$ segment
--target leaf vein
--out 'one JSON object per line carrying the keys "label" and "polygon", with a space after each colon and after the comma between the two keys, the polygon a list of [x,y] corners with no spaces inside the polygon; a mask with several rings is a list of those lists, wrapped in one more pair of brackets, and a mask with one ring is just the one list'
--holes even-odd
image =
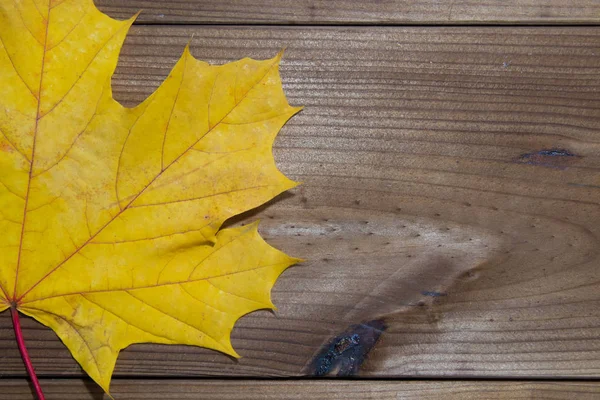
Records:
{"label": "leaf vein", "polygon": [[[207,104],[207,126],[209,131],[213,128],[210,122],[211,106],[214,90],[216,86],[216,84],[220,74],[218,73],[217,73],[213,82],[213,83]],[[234,103],[237,104],[239,103]]]}
{"label": "leaf vein", "polygon": [[28,175],[27,186],[25,197],[25,204],[23,210],[22,226],[19,241],[19,248],[17,256],[13,294],[17,298],[18,279],[21,262],[21,257],[23,250],[24,237],[29,205],[30,193],[35,157],[35,153],[40,116],[42,91],[46,65],[46,49],[50,23],[50,9],[49,7],[47,18],[44,45],[44,52],[40,69],[40,77],[39,81],[38,92],[41,95],[37,98],[36,117],[35,124],[33,132],[32,151],[31,161]]}
{"label": "leaf vein", "polygon": [[119,292],[133,290],[137,290],[152,289],[161,287],[178,285],[203,281],[241,274],[242,273],[256,271],[261,269],[284,265],[286,264],[285,261],[271,264],[259,266],[244,270],[231,272],[207,277],[182,281],[172,282],[142,286],[111,289],[105,289],[82,291],[58,294],[33,299],[21,302],[20,304],[23,305],[48,299],[76,295],[107,293]]}
{"label": "leaf vein", "polygon": [[104,86],[97,102],[96,107],[92,115],[84,127],[77,135],[68,148],[58,160],[45,169],[34,175],[34,177],[38,177],[54,168],[64,160],[81,136],[86,132],[89,126],[97,115],[98,110],[105,91]]}
{"label": "leaf vein", "polygon": [[64,3],[65,3],[69,0],[64,0],[60,1],[49,7],[49,10],[52,10],[57,7],[63,4]]}
{"label": "leaf vein", "polygon": [[235,189],[230,190],[192,198],[175,200],[157,203],[145,204],[135,205],[130,207],[130,209],[139,208],[167,205],[185,202],[200,200],[234,193],[263,188],[277,186],[275,185],[259,185],[245,188]]}
{"label": "leaf vein", "polygon": [[26,199],[20,195],[12,190],[10,187],[0,180],[0,185],[2,185],[7,191],[20,199],[24,201]]}
{"label": "leaf vein", "polygon": [[[177,235],[183,235],[189,233],[196,232],[200,232],[208,225],[205,225],[200,228],[196,229],[192,229],[184,231],[171,233],[152,237],[135,239],[126,240],[109,242],[102,242],[92,241],[88,244],[93,245],[107,245],[124,244],[137,242],[144,241],[149,241],[169,237]],[[206,240],[206,236],[202,235],[205,240]]]}
{"label": "leaf vein", "polygon": [[185,53],[183,70],[181,79],[173,103],[168,119],[163,138],[161,153],[161,172],[164,171],[164,156],[165,148],[167,137],[170,127],[171,122],[179,97],[183,84],[187,68],[187,62],[188,56],[186,51]]}
{"label": "leaf vein", "polygon": [[9,302],[9,297],[8,293],[4,287],[3,286],[1,282],[0,283],[0,290],[4,296],[4,299],[1,300],[4,300],[6,304],[10,305]]}
{"label": "leaf vein", "polygon": [[16,147],[16,146],[0,128],[0,133],[11,146],[22,156],[27,160],[27,162],[31,164],[31,160],[20,150]]}
{"label": "leaf vein", "polygon": [[211,279],[215,279],[216,278],[211,278],[206,280],[208,281],[207,282],[221,292],[241,299],[255,303],[261,305],[261,307],[265,308],[268,306],[267,305],[253,299],[230,292],[219,287],[212,282],[211,283]]}
{"label": "leaf vein", "polygon": [[90,236],[92,235],[88,213],[88,200],[86,197],[85,201],[85,205],[84,214],[86,226],[88,234],[88,236]]}
{"label": "leaf vein", "polygon": [[164,339],[174,344],[173,340],[165,336],[150,332],[144,329],[139,326],[128,321],[114,312],[108,310],[104,307],[96,302],[91,300],[83,294],[78,294],[82,297],[87,301],[106,312],[114,316],[122,321],[127,325],[131,326],[144,332],[151,335]]}
{"label": "leaf vein", "polygon": [[77,84],[89,69],[91,65],[96,59],[98,56],[115,37],[123,30],[129,26],[125,24],[113,33],[101,46],[90,60],[84,69],[81,73],[69,88],[59,100],[48,110],[42,115],[40,115],[40,118],[43,118],[49,114],[57,108],[65,99],[68,95],[77,85]]}
{"label": "leaf vein", "polygon": [[184,284],[180,284],[182,285],[179,285],[184,292],[191,298],[196,301],[223,314],[229,315],[229,313],[216,307],[211,305],[200,299],[195,296],[186,289]]}
{"label": "leaf vein", "polygon": [[74,30],[78,27],[89,12],[89,7],[82,15],[81,17],[74,25],[60,40],[49,47],[47,51],[50,51],[57,47],[66,40],[69,35],[71,35]]}
{"label": "leaf vein", "polygon": [[205,335],[211,339],[216,343],[222,346],[221,340],[218,340],[214,337],[206,332],[175,316],[171,315],[164,311],[150,304],[129,292],[130,291],[125,291],[125,293],[151,308],[168,317],[183,324],[196,331],[200,332]]}
{"label": "leaf vein", "polygon": [[0,214],[1,214],[3,220],[21,226],[22,222],[10,219],[5,216],[2,210],[0,210]]}
{"label": "leaf vein", "polygon": [[38,96],[27,83],[19,71],[16,67],[16,66],[1,36],[0,37],[0,44],[2,44],[2,49],[4,49],[8,59],[11,64],[13,69],[17,75],[24,85],[35,99],[39,101],[39,100]]}
{"label": "leaf vein", "polygon": [[202,259],[198,261],[188,276],[188,281],[191,281],[192,276],[200,265],[208,259],[216,254],[231,244],[234,243],[239,240],[243,236],[241,235],[240,235],[233,238],[228,242],[224,244],[213,252],[208,254]]}
{"label": "leaf vein", "polygon": [[42,309],[30,307],[26,307],[26,309],[33,310],[52,315],[62,320],[80,337],[82,341],[85,345],[91,356],[95,366],[96,370],[99,375],[101,374],[98,362],[94,353],[90,345],[84,337],[74,325],[69,320],[62,316],[54,312]]}
{"label": "leaf vein", "polygon": [[31,1],[38,12],[41,18],[45,21],[46,21],[46,17],[45,17],[35,1],[36,0],[31,0]]}
{"label": "leaf vein", "polygon": [[[185,177],[190,175],[200,170],[205,168],[210,165],[219,161],[237,152],[237,151],[233,152],[209,153],[191,147],[190,151],[195,151],[204,153],[209,154],[223,154],[220,156],[213,160],[210,160],[204,164],[182,174],[173,178],[173,179],[168,182],[163,183],[154,185],[152,189],[158,189],[172,184],[179,181]],[[134,195],[127,198],[129,200],[133,199],[137,196]]]}
{"label": "leaf vein", "polygon": [[223,125],[238,126],[249,125],[251,124],[264,122],[272,120],[284,116],[289,115],[289,112],[285,112],[287,113],[282,113],[274,116],[258,120],[246,122],[236,123],[226,122],[222,122]]}
{"label": "leaf vein", "polygon": [[[20,8],[18,4],[15,1],[15,7],[20,18],[20,20],[22,24],[31,36],[40,46],[44,47],[44,45],[35,35],[31,30],[27,24],[23,16]],[[36,10],[40,11],[39,10],[35,4],[35,6]],[[42,15],[42,18],[45,22],[46,20]]]}
{"label": "leaf vein", "polygon": [[[115,195],[117,203],[121,212],[123,212],[125,208],[121,207],[121,200],[119,194],[119,184],[118,186],[119,180],[121,167],[121,162],[125,148],[130,136],[133,129],[136,125],[140,119],[145,113],[148,108],[145,108],[135,120],[129,129],[122,146],[120,152],[117,162],[117,170],[115,176]],[[134,199],[138,197],[135,195]]]}

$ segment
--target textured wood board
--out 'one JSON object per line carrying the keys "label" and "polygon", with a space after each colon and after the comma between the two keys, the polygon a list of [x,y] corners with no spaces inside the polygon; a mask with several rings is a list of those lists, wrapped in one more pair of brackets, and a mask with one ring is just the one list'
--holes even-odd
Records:
{"label": "textured wood board", "polygon": [[558,24],[598,23],[600,19],[600,4],[594,0],[574,0],[567,2],[560,0],[401,0],[375,1],[343,0],[180,0],[171,1],[150,0],[95,0],[100,9],[116,17],[127,18],[138,11],[143,10],[138,22],[160,24],[172,23],[177,24],[314,24],[322,25],[383,24]]}
{"label": "textured wood board", "polygon": [[[591,400],[600,397],[600,387],[599,383],[573,382],[467,382],[445,381],[432,382],[396,381],[362,381],[309,381],[189,380],[161,381],[144,380],[116,380],[113,385],[113,395],[117,398],[134,400],[138,399],[217,400],[303,400],[309,398],[339,400],[354,399],[358,400],[437,399],[443,398],[449,400],[478,400],[483,398],[491,400],[539,399],[552,400],[566,399]],[[74,380],[42,380],[48,400],[95,400],[108,399],[90,381]],[[3,384],[3,390],[0,394],[0,400],[31,400],[31,393],[26,380],[9,380]]]}
{"label": "textured wood board", "polygon": [[[146,97],[164,78],[193,34],[192,51],[200,59],[220,63],[248,55],[266,59],[287,45],[281,72],[291,103],[307,107],[285,127],[276,143],[276,160],[284,172],[305,185],[235,222],[261,218],[261,232],[274,246],[309,261],[284,273],[274,292],[277,313],[261,312],[243,318],[234,331],[232,342],[243,358],[238,361],[208,350],[179,346],[136,345],[122,353],[115,372],[119,376],[295,376],[323,372],[385,377],[596,377],[600,374],[600,266],[598,260],[600,168],[600,28],[319,28],[135,27],[128,41],[114,82],[116,97],[131,106]],[[81,370],[52,332],[27,319],[24,332],[37,370],[43,375],[79,375]],[[24,371],[12,334],[7,312],[0,316],[0,375],[22,376]],[[358,333],[357,344],[347,341]]]}

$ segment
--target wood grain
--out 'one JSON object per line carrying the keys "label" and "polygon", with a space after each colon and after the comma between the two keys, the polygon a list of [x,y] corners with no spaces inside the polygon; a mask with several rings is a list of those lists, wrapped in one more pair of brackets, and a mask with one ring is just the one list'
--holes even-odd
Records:
{"label": "wood grain", "polygon": [[[463,400],[497,399],[515,400],[519,399],[570,400],[592,400],[600,397],[600,384],[583,382],[484,382],[429,381],[425,382],[403,381],[313,381],[309,381],[193,380],[158,381],[154,380],[115,380],[112,386],[112,395],[119,399],[204,400],[303,400],[309,398],[339,400],[351,399],[364,400],[432,399]],[[80,380],[42,380],[48,400],[109,400],[108,395],[103,397],[102,391],[94,386],[92,382]],[[31,394],[28,383],[24,380],[8,380],[3,385],[3,390],[0,394],[0,400],[31,400]]]}
{"label": "wood grain", "polygon": [[342,0],[173,0],[168,2],[159,0],[96,0],[98,7],[112,16],[125,19],[142,10],[138,23],[170,24],[316,24],[320,25],[385,24],[517,24],[549,23],[558,24],[598,23],[600,19],[600,4],[595,0],[574,0],[567,2],[560,0],[487,0],[483,1],[467,0],[398,0],[376,1]]}
{"label": "wood grain", "polygon": [[[600,28],[328,28],[134,27],[113,82],[116,98],[131,106],[145,98],[164,78],[193,34],[192,52],[199,58],[218,63],[246,56],[268,58],[287,45],[281,72],[291,103],[307,107],[285,127],[276,143],[275,155],[281,170],[304,185],[235,223],[261,218],[261,231],[269,242],[288,253],[309,260],[285,273],[274,290],[277,313],[259,312],[243,318],[233,332],[233,345],[243,357],[238,362],[216,352],[182,346],[135,345],[123,352],[117,365],[116,376],[311,376],[332,359],[340,365],[321,371],[335,376],[356,360],[341,348],[357,348],[367,359],[356,366],[360,376],[395,377],[596,377],[600,375],[600,266],[598,255],[600,176]],[[25,333],[35,366],[42,375],[80,376],[82,371],[53,333],[30,320],[24,321]],[[0,315],[0,375],[22,377],[24,370],[13,338],[8,313]],[[364,347],[375,337],[362,323],[371,321],[385,325],[373,349]],[[356,344],[347,341],[357,332]],[[334,360],[331,348],[341,353]]]}

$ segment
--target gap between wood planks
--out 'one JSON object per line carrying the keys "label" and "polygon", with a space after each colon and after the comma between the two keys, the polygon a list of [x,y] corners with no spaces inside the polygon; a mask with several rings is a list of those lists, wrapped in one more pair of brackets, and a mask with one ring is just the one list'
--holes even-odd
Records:
{"label": "gap between wood planks", "polygon": [[145,11],[140,20],[147,23],[165,24],[170,23],[227,23],[240,25],[250,23],[290,25],[312,24],[319,25],[378,25],[382,24],[397,25],[460,24],[483,24],[490,25],[513,24],[523,25],[540,23],[548,25],[598,23],[600,19],[600,5],[593,0],[575,0],[568,3],[558,0],[507,0],[503,1],[493,0],[478,2],[459,0],[398,0],[379,2],[358,2],[354,0],[313,1],[309,0],[240,0],[232,1],[208,0],[178,0],[167,3],[156,0],[130,0],[126,3],[115,0],[96,0],[100,9],[114,16],[122,18],[133,14],[141,9]]}
{"label": "gap between wood planks", "polygon": [[178,26],[203,27],[242,27],[254,27],[267,28],[271,27],[310,28],[363,28],[386,27],[390,28],[417,27],[429,28],[450,27],[464,28],[477,27],[495,28],[499,27],[506,28],[533,28],[538,27],[542,28],[561,27],[571,28],[578,27],[599,27],[600,23],[574,23],[570,22],[560,23],[535,23],[521,24],[509,22],[493,24],[477,23],[426,23],[418,22],[412,23],[408,22],[398,23],[381,23],[377,24],[365,23],[341,23],[337,24],[333,23],[327,24],[303,23],[294,24],[282,23],[245,22],[237,24],[225,22],[196,23],[184,22],[161,23],[146,21],[137,21],[132,25],[137,26],[168,27]]}

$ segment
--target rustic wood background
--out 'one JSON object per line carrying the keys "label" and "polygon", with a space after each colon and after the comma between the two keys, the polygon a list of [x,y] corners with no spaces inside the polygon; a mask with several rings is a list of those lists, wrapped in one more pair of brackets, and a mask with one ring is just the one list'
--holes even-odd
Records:
{"label": "rustic wood background", "polygon": [[[307,107],[284,127],[276,142],[275,157],[282,171],[305,184],[231,223],[261,219],[261,231],[271,244],[308,261],[285,272],[274,289],[275,313],[257,312],[240,320],[233,333],[233,345],[243,357],[239,362],[216,352],[182,346],[135,345],[119,357],[112,389],[117,399],[430,399],[600,398],[600,0],[396,0],[378,1],[350,0],[96,0],[99,7],[113,17],[123,18],[144,9],[126,42],[114,81],[115,96],[126,105],[137,104],[161,84],[192,35],[192,54],[209,62],[222,63],[243,57],[268,58],[286,46],[281,72],[290,103]],[[49,399],[103,399],[102,393],[83,373],[54,333],[31,320],[25,320],[24,335]],[[33,399],[12,332],[9,314],[0,315],[0,400]],[[305,379],[317,375],[326,380]]]}

